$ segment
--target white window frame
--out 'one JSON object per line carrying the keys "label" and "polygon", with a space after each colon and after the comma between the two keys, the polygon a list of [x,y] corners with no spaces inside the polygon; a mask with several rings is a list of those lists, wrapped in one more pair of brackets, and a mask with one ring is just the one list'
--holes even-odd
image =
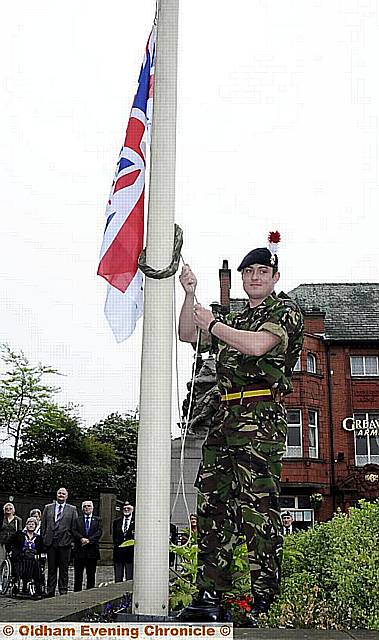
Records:
{"label": "white window frame", "polygon": [[[308,418],[309,440],[309,458],[313,458],[317,459],[319,456],[319,429],[318,410],[314,409],[308,409]],[[310,437],[311,429],[314,429],[315,433],[315,447],[311,447],[311,441]],[[315,417],[315,423],[313,424],[311,423],[310,416],[311,413],[313,413]]]}
{"label": "white window frame", "polygon": [[293,372],[300,371],[301,371],[301,359],[300,354],[294,366]]}
{"label": "white window frame", "polygon": [[[379,356],[375,355],[350,355],[350,368],[352,377],[375,377],[379,376]],[[377,368],[377,373],[366,372],[366,358],[376,358]],[[363,367],[363,373],[353,373],[353,362],[354,358],[362,359]]]}
{"label": "white window frame", "polygon": [[281,509],[281,514],[289,511],[295,523],[304,522],[312,528],[314,527],[314,509],[308,508],[310,509],[302,509],[291,508],[287,509]]}
{"label": "white window frame", "polygon": [[[309,352],[308,351],[307,357],[307,361],[306,366],[307,372],[312,373],[317,373],[317,364],[316,357],[313,353]],[[312,367],[309,366],[309,363],[312,362]]]}
{"label": "white window frame", "polygon": [[283,457],[292,458],[303,458],[303,444],[302,421],[302,413],[301,409],[291,408],[287,410],[289,414],[291,410],[292,411],[299,411],[299,417],[300,423],[290,423],[289,424],[287,420],[287,428],[289,433],[289,428],[299,427],[300,435],[300,445],[292,446],[288,446],[287,441],[288,443],[288,434],[286,440],[286,450]]}
{"label": "white window frame", "polygon": [[314,525],[314,508],[300,508],[298,504],[298,496],[284,496],[287,498],[294,498],[294,507],[280,507],[281,514],[285,512],[290,512],[295,522],[304,522],[309,523],[312,528]]}
{"label": "white window frame", "polygon": [[[379,464],[379,454],[371,454],[370,435],[368,434],[365,436],[359,436],[366,438],[367,450],[367,455],[357,454],[357,438],[356,434],[360,430],[355,428],[354,435],[355,463],[357,467],[361,467],[367,464]],[[369,425],[370,416],[377,416],[379,412],[357,412],[357,414],[354,414],[354,421],[359,416],[365,416],[364,420],[366,420]]]}

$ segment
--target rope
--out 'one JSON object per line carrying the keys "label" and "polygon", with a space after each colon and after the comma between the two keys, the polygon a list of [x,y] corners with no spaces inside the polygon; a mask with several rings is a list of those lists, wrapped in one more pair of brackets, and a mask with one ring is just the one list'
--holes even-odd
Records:
{"label": "rope", "polygon": [[[191,530],[190,514],[187,500],[185,492],[184,477],[184,459],[185,445],[192,406],[196,369],[195,365],[199,349],[200,339],[200,330],[197,328],[197,337],[192,378],[188,411],[184,427],[181,420],[181,411],[179,394],[178,355],[178,330],[176,318],[176,291],[174,286],[174,296],[173,307],[175,334],[175,356],[176,378],[177,405],[179,420],[181,428],[180,477],[173,506],[171,512],[170,520],[171,519],[175,509],[181,488],[189,529]],[[172,259],[169,265],[162,269],[156,269],[146,264],[146,248],[141,252],[138,262],[138,266],[145,276],[154,279],[164,279],[172,276],[178,271],[180,259],[184,262],[181,252],[183,241],[183,231],[176,223],[174,226],[174,244],[173,248]],[[187,541],[184,546],[188,545],[190,541],[190,535]],[[198,302],[196,295],[194,297],[196,302]]]}
{"label": "rope", "polygon": [[144,248],[139,257],[138,264],[139,268],[145,275],[147,277],[155,279],[164,279],[172,276],[177,272],[181,255],[180,253],[183,243],[183,231],[176,223],[174,226],[174,243],[172,257],[170,264],[166,267],[162,269],[156,269],[146,264],[146,248]]}
{"label": "rope", "polygon": [[[181,426],[181,443],[180,466],[180,477],[173,506],[171,512],[171,519],[175,509],[181,487],[189,528],[191,530],[190,515],[185,492],[184,477],[184,459],[185,443],[188,430],[189,420],[192,407],[196,365],[193,370],[188,412],[184,428],[181,421],[181,411],[179,393],[178,358],[178,330],[176,318],[176,293],[174,288],[174,300],[173,305],[175,336],[175,355],[176,377],[177,405],[179,419]],[[138,262],[138,266],[145,276],[154,279],[164,279],[172,276],[178,271],[180,259],[184,262],[181,252],[183,241],[183,231],[176,223],[174,226],[174,244],[173,248],[172,259],[169,265],[162,269],[156,269],[146,264],[146,248],[141,252]],[[196,363],[199,348],[200,338],[200,331],[198,328],[194,362]],[[157,3],[157,11],[159,11],[159,0]],[[189,544],[190,536],[186,543]],[[195,301],[198,301],[195,294]]]}
{"label": "rope", "polygon": [[[184,426],[181,424],[181,412],[179,396],[178,362],[178,332],[176,318],[176,293],[174,287],[174,313],[175,339],[175,354],[177,397],[178,413],[181,426],[181,441],[180,464],[180,474],[175,497],[171,513],[171,518],[175,510],[181,487],[182,489],[182,495],[189,527],[189,534],[191,531],[191,527],[190,514],[185,491],[184,476],[184,463],[185,445],[193,401],[194,386],[196,371],[196,363],[199,350],[200,338],[200,329],[197,330],[197,338],[194,359],[194,363],[192,375],[188,410]],[[182,547],[188,546],[190,543],[190,534],[187,541]],[[181,259],[184,265],[184,258],[180,255]],[[196,303],[198,301],[195,294]]]}

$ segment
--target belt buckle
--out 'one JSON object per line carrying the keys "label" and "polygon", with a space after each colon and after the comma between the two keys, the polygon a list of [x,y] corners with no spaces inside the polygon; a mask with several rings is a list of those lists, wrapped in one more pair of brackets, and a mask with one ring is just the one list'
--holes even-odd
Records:
{"label": "belt buckle", "polygon": [[[227,389],[223,388],[223,392],[221,394],[221,405],[225,408],[227,408],[229,405],[229,400],[226,396],[228,395],[228,393]],[[225,399],[223,399],[223,396],[225,396]]]}

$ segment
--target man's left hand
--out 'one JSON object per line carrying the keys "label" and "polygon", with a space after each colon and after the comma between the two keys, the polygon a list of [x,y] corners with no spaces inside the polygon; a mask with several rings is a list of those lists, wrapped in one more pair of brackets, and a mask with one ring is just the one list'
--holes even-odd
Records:
{"label": "man's left hand", "polygon": [[210,310],[205,308],[199,304],[194,304],[194,322],[196,326],[203,330],[207,330],[209,325],[211,321],[215,319],[213,314]]}

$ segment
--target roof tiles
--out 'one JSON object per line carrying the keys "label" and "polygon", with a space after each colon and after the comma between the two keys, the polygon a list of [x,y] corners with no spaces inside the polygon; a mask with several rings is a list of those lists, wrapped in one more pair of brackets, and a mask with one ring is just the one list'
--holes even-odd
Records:
{"label": "roof tiles", "polygon": [[372,341],[379,340],[379,283],[321,283],[319,284],[302,284],[290,291],[288,295],[297,302],[305,313],[319,310],[325,313],[325,338],[332,341]]}

